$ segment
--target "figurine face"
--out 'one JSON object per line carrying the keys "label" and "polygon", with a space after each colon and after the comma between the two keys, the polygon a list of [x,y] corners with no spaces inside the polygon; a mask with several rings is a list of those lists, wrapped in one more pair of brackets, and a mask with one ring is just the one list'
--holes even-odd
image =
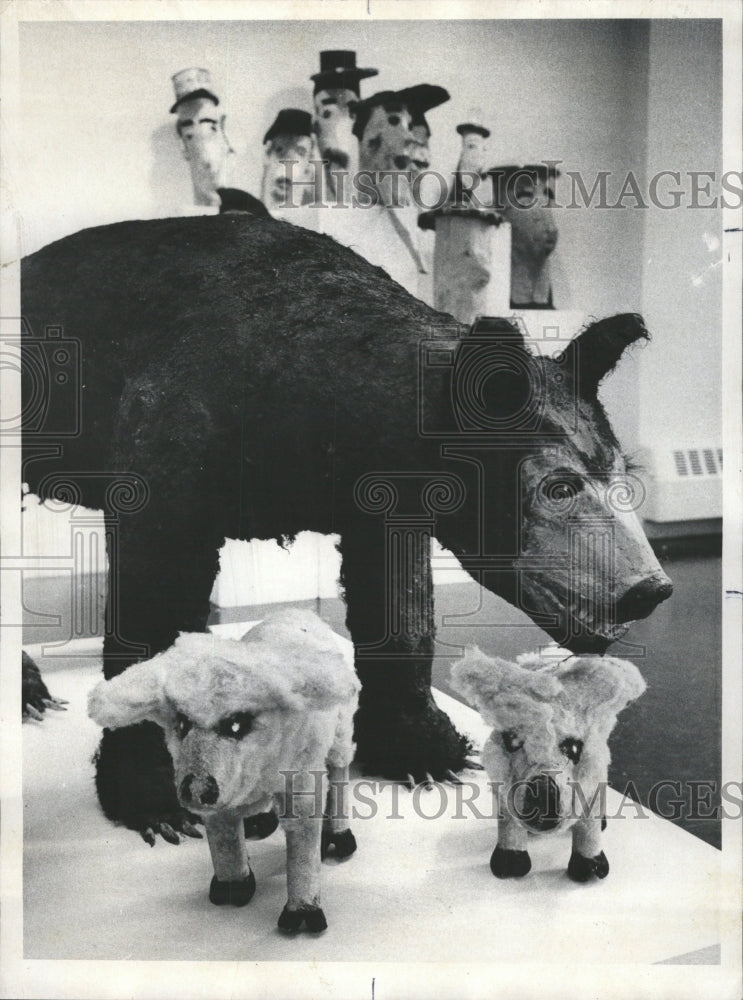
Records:
{"label": "figurine face", "polygon": [[219,205],[219,197],[216,193],[217,189],[227,185],[227,161],[230,148],[223,129],[224,116],[218,115],[214,102],[206,98],[200,98],[181,103],[178,109],[176,127],[182,142],[185,159],[190,162],[196,203]]}
{"label": "figurine face", "polygon": [[458,171],[467,171],[479,174],[485,170],[485,159],[487,151],[486,139],[477,132],[466,132],[462,139],[462,148],[458,167]]}
{"label": "figurine face", "polygon": [[411,130],[411,117],[406,107],[389,105],[387,108],[379,106],[373,108],[360,143],[360,165],[362,170],[379,171],[403,171],[409,169],[417,144]]}
{"label": "figurine face", "polygon": [[554,193],[549,182],[542,178],[533,179],[526,177],[518,178],[514,186],[509,186],[505,204],[504,218],[512,224],[512,255],[534,266],[542,265],[555,248],[558,238],[558,232],[553,211]]}
{"label": "figurine face", "polygon": [[339,88],[318,91],[314,96],[315,111],[313,117],[313,127],[317,136],[320,153],[324,159],[328,159],[332,165],[344,168],[349,167],[358,142],[352,132],[353,120],[349,105],[358,100],[358,96],[351,90]]}
{"label": "figurine face", "polygon": [[[267,143],[262,190],[262,199],[268,209],[284,207],[288,204],[298,205],[311,203],[314,196],[313,182],[314,174],[312,161],[314,150],[312,137],[304,135],[279,134]],[[297,186],[297,191],[289,198],[291,185]]]}

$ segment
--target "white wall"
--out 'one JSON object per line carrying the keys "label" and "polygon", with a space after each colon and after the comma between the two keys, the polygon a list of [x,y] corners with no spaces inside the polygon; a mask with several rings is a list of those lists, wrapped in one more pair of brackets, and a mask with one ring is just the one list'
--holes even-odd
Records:
{"label": "white wall", "polygon": [[[643,352],[639,388],[639,432],[643,446],[661,446],[709,444],[721,445],[722,255],[721,213],[718,209],[688,208],[674,210],[650,209],[645,213],[645,250],[643,266],[642,310],[654,338],[652,348]],[[721,30],[719,21],[652,23],[650,35],[650,70],[648,84],[648,174],[667,169],[721,171],[721,115],[722,95]],[[699,203],[709,203],[709,197],[700,194]],[[712,183],[712,193],[720,189]]]}

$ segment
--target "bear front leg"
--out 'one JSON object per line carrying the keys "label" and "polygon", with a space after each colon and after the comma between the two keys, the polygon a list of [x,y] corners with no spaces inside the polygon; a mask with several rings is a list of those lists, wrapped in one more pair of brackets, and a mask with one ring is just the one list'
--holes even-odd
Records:
{"label": "bear front leg", "polygon": [[572,852],[567,871],[570,878],[578,882],[587,882],[594,876],[600,879],[606,878],[609,871],[609,863],[601,848],[602,817],[598,816],[587,816],[578,820],[572,831]]}
{"label": "bear front leg", "polygon": [[204,818],[208,842],[215,874],[210,885],[209,900],[216,905],[230,904],[236,906],[242,906],[248,903],[255,893],[256,883],[254,875],[250,867],[243,829],[243,817],[231,810],[224,810]]}
{"label": "bear front leg", "polygon": [[[322,813],[316,808],[317,796],[312,789],[314,784],[321,779],[321,771],[295,775],[293,790],[276,797],[280,800],[279,817],[285,834],[287,847],[287,902],[278,920],[278,926],[282,931],[297,932],[304,927],[310,932],[321,932],[328,927],[320,902]],[[327,787],[322,779],[320,804],[327,798]]]}
{"label": "bear front leg", "polygon": [[531,870],[531,860],[527,850],[528,834],[521,824],[504,810],[498,810],[498,841],[490,860],[491,871],[497,878],[523,877]]}
{"label": "bear front leg", "polygon": [[[104,675],[108,679],[124,671],[132,662],[150,657],[170,647],[180,631],[205,631],[209,608],[209,597],[218,565],[218,540],[211,544],[190,520],[183,530],[172,511],[169,518],[152,515],[153,500],[142,512],[126,516],[108,534],[110,568],[104,644]],[[138,832],[152,846],[158,833],[170,843],[180,843],[179,833],[201,837],[193,825],[198,818],[184,809],[177,799],[172,763],[160,727],[148,722],[104,733],[96,759],[96,787],[105,816]],[[141,647],[137,653],[131,652],[134,645]]]}
{"label": "bear front leg", "polygon": [[386,552],[388,541],[382,519],[369,516],[344,528],[341,542],[343,579],[347,606],[347,623],[356,649],[356,670],[362,683],[355,725],[356,753],[366,772],[400,780],[425,781],[429,776],[442,781],[468,765],[469,741],[458,733],[447,716],[436,707],[431,694],[431,671],[435,637],[432,579],[430,561],[430,536],[417,537],[406,558],[395,560]]}
{"label": "bear front leg", "polygon": [[349,775],[348,766],[328,765],[328,793],[321,840],[321,859],[325,858],[332,851],[333,856],[339,860],[350,856],[355,852],[357,845],[353,834],[349,827],[348,810],[348,789]]}

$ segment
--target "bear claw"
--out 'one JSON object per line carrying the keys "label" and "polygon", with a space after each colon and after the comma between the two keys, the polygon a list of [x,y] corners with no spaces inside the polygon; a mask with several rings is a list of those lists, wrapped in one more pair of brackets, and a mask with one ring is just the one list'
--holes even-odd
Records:
{"label": "bear claw", "polygon": [[531,868],[531,860],[527,851],[511,850],[496,846],[490,860],[490,869],[497,878],[521,877],[527,874]]}
{"label": "bear claw", "polygon": [[350,828],[336,833],[329,831],[323,830],[321,838],[321,860],[323,860],[329,855],[331,846],[333,849],[332,854],[335,858],[340,859],[349,857],[357,850],[357,844],[354,836]]}
{"label": "bear claw", "polygon": [[593,875],[602,880],[609,874],[609,863],[603,851],[591,858],[586,858],[575,850],[571,856],[567,871],[568,877],[577,882],[588,882]]}
{"label": "bear claw", "polygon": [[229,881],[219,881],[215,875],[212,879],[209,892],[209,900],[216,905],[222,905],[229,904],[235,906],[244,906],[251,900],[256,890],[256,883],[254,875],[251,870],[247,877],[239,880]]}
{"label": "bear claw", "polygon": [[287,903],[278,919],[278,926],[281,930],[293,933],[301,930],[303,923],[307,931],[316,933],[324,931],[327,927],[326,919],[322,909],[318,906],[310,905],[302,906],[295,910],[289,910]]}

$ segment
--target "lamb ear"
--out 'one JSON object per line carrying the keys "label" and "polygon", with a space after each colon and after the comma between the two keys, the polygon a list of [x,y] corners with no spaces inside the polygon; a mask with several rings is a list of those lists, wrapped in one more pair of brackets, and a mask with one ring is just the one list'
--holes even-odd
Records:
{"label": "lamb ear", "polygon": [[564,353],[567,364],[575,371],[577,384],[580,394],[585,398],[589,399],[595,396],[602,379],[612,371],[627,347],[641,339],[648,340],[649,336],[642,317],[637,314],[629,313],[616,315],[591,324],[568,345]]}
{"label": "lamb ear", "polygon": [[539,702],[549,702],[559,693],[559,682],[550,674],[531,671],[509,661],[496,657],[488,657],[477,646],[468,647],[461,660],[453,666],[450,677],[452,687],[467,698],[488,719],[492,721],[496,705],[511,694],[525,694]]}
{"label": "lamb ear", "polygon": [[167,653],[156,656],[151,660],[132,665],[112,679],[102,681],[90,691],[88,698],[88,715],[97,723],[105,728],[114,729],[148,720],[165,727],[172,714],[164,698],[164,683],[168,668]]}
{"label": "lamb ear", "polygon": [[347,704],[358,694],[360,683],[355,672],[348,669],[345,659],[341,652],[328,654],[325,650],[318,658],[317,669],[314,661],[315,657],[308,652],[305,656],[306,673],[294,691],[305,703],[307,707],[318,710],[325,710],[337,705]]}
{"label": "lamb ear", "polygon": [[604,714],[614,717],[630,703],[642,695],[646,688],[646,684],[637,667],[630,661],[608,656],[599,657],[577,657],[568,663],[560,678],[566,691],[574,696],[590,711],[599,711]]}

